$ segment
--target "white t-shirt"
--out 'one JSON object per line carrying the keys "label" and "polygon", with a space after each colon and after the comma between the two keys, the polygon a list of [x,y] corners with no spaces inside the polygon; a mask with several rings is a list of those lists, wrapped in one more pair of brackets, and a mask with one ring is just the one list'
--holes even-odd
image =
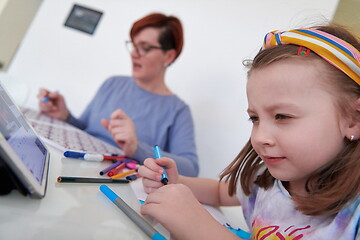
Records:
{"label": "white t-shirt", "polygon": [[245,219],[252,232],[252,239],[272,240],[275,239],[297,240],[301,239],[306,240],[322,240],[336,239],[347,240],[360,239],[359,225],[360,213],[360,197],[358,197],[346,208],[337,214],[332,216],[321,217],[307,216],[296,210],[293,202],[288,192],[279,180],[275,180],[274,186],[267,190],[255,185],[251,194],[247,197],[243,192],[240,184],[238,184],[237,197],[241,203]]}

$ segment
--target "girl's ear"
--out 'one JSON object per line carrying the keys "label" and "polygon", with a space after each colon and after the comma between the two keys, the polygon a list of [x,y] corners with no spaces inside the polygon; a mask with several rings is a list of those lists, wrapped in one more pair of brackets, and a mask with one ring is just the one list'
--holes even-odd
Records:
{"label": "girl's ear", "polygon": [[350,116],[349,123],[346,136],[351,141],[360,139],[360,98],[359,98],[355,101],[354,110],[355,111],[354,115]]}

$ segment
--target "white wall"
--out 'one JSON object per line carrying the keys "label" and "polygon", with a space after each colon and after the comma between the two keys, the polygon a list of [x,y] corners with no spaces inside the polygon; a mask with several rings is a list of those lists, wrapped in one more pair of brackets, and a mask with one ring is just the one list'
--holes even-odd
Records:
{"label": "white wall", "polygon": [[8,1],[9,0],[0,0],[0,16],[5,7]]}
{"label": "white wall", "polygon": [[[272,30],[311,25],[332,18],[339,0],[307,0],[299,1],[277,0],[255,0],[251,1],[235,0],[152,0],[77,0],[44,0],[8,72],[10,76],[27,85],[30,92],[28,97],[21,100],[23,105],[37,109],[36,95],[39,87],[46,87],[52,90],[59,90],[66,98],[69,108],[78,117],[106,77],[116,74],[131,74],[130,59],[123,44],[128,38],[128,32],[133,22],[148,13],[158,11],[178,16],[183,22],[185,33],[185,46],[182,54],[175,64],[168,69],[167,82],[172,90],[188,103],[191,107],[195,123],[196,137],[201,168],[200,176],[215,178],[237,154],[249,137],[251,125],[247,120],[246,110],[247,106],[245,91],[246,69],[241,65],[244,58],[253,56],[260,48],[264,34]],[[104,12],[95,34],[91,36],[63,26],[70,9],[75,2]]]}

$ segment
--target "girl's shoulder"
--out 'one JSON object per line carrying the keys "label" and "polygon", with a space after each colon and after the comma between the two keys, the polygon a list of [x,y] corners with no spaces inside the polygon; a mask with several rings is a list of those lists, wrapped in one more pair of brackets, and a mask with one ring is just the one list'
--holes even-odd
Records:
{"label": "girl's shoulder", "polygon": [[[360,196],[359,196],[352,201],[351,201],[347,207],[346,207],[336,215],[342,219],[352,219],[352,221],[355,221],[359,226],[360,222]],[[359,236],[360,238],[360,235]]]}

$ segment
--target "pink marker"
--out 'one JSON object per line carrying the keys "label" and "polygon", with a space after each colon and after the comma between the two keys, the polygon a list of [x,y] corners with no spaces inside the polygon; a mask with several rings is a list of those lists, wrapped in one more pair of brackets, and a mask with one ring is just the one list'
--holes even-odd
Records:
{"label": "pink marker", "polygon": [[126,168],[131,169],[138,169],[139,165],[139,164],[133,162],[130,162],[126,163]]}

